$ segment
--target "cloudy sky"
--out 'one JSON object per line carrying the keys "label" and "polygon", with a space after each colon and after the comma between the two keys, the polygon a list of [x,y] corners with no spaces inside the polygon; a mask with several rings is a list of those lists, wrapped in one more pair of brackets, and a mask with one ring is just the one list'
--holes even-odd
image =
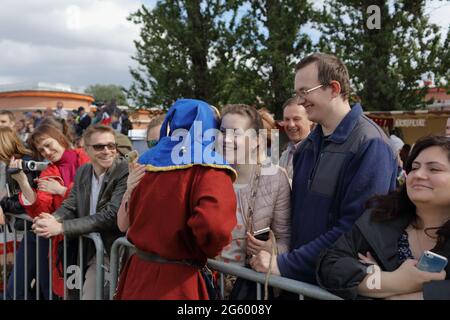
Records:
{"label": "cloudy sky", "polygon": [[[0,84],[8,84],[22,82],[35,82],[39,81],[65,83],[80,87],[96,83],[105,84],[117,84],[128,87],[132,81],[127,69],[135,64],[130,58],[134,53],[133,40],[138,38],[139,29],[125,18],[143,4],[152,7],[156,0],[1,0],[0,21]],[[444,30],[450,23],[450,5],[444,1],[436,1],[427,8],[432,21],[440,25]]]}

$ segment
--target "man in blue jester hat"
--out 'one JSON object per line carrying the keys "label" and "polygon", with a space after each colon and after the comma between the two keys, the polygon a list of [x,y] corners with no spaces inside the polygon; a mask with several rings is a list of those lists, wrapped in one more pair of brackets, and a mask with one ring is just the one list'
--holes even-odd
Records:
{"label": "man in blue jester hat", "polygon": [[[131,194],[119,222],[121,229],[125,231],[127,226],[127,239],[137,247],[137,253],[128,260],[120,278],[116,299],[208,299],[207,287],[200,271],[208,259],[214,257],[231,241],[231,232],[236,223],[236,199],[232,184],[237,174],[225,161],[220,154],[213,152],[214,133],[218,126],[214,108],[202,101],[190,99],[180,99],[170,108],[163,123],[158,144],[140,157],[138,162],[145,166],[145,174]],[[124,229],[123,220],[127,224]]]}

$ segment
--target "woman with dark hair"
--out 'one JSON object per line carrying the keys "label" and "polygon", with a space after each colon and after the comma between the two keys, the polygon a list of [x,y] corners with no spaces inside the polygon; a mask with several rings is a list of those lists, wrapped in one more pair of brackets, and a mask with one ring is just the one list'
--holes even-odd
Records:
{"label": "woman with dark hair", "polygon": [[405,164],[407,174],[406,183],[396,191],[384,196],[373,197],[368,203],[368,209],[356,223],[352,230],[337,241],[333,247],[322,253],[317,266],[317,278],[320,285],[330,291],[344,298],[354,299],[360,296],[373,298],[396,299],[450,299],[450,266],[440,273],[421,271],[416,267],[417,261],[425,251],[430,251],[450,259],[450,139],[442,136],[430,136],[418,140]]}
{"label": "woman with dark hair", "polygon": [[71,146],[75,146],[76,136],[74,127],[68,124],[66,120],[62,119],[58,119],[53,117],[46,117],[40,122],[40,126],[43,125],[53,126],[55,127],[62,132],[67,139]]}
{"label": "woman with dark hair", "polygon": [[[34,154],[34,158],[41,157],[50,162],[49,166],[41,172],[38,181],[38,188],[34,189],[29,183],[25,175],[22,171],[12,176],[19,184],[21,191],[19,198],[20,202],[27,212],[32,218],[36,218],[42,213],[53,213],[62,203],[69,194],[72,186],[77,169],[82,165],[90,161],[86,153],[81,149],[72,149],[70,143],[65,135],[55,127],[44,124],[42,124],[34,130],[28,141],[30,147]],[[58,270],[59,266],[53,266],[53,292],[59,296],[63,296],[64,292],[64,285],[62,277]],[[57,258],[58,243],[63,238],[58,236],[52,239],[53,243],[53,262],[55,265]],[[9,168],[20,168],[21,163],[17,160],[10,160]],[[43,238],[41,242],[47,242]]]}

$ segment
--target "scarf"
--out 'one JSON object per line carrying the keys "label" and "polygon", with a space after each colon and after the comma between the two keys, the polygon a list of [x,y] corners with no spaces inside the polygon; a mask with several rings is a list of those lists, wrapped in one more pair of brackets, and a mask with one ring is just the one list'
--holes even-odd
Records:
{"label": "scarf", "polygon": [[77,169],[78,169],[79,165],[78,157],[77,153],[73,150],[67,148],[63,154],[60,160],[54,163],[58,168],[65,186],[69,186],[73,181],[75,177]]}

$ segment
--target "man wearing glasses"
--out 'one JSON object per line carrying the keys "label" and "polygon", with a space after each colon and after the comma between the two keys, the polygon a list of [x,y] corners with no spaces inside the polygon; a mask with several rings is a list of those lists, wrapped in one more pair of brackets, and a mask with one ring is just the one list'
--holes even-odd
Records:
{"label": "man wearing glasses", "polygon": [[[376,194],[382,195],[395,188],[396,178],[396,161],[388,142],[388,138],[378,126],[364,115],[361,105],[357,103],[351,107],[349,103],[350,83],[347,68],[337,57],[327,54],[317,53],[306,57],[296,65],[295,86],[297,103],[304,106],[309,120],[318,124],[308,137],[302,142],[294,156],[294,166],[292,200],[292,220],[291,251],[274,258],[272,272],[287,277],[316,284],[315,273],[316,263],[321,251],[329,247],[344,233],[348,231],[363,212],[365,201]],[[250,261],[254,269],[263,272],[267,271],[270,260],[270,253],[262,252]]]}
{"label": "man wearing glasses", "polygon": [[[117,226],[117,212],[127,186],[128,168],[127,161],[117,155],[117,148],[114,131],[112,128],[101,125],[95,125],[88,128],[84,133],[85,149],[92,162],[79,168],[70,194],[59,209],[52,215],[48,213],[43,213],[34,221],[33,228],[37,235],[49,238],[59,234],[63,234],[69,237],[74,237],[94,232],[100,232],[106,252],[110,252],[111,245],[121,234]],[[82,299],[89,300],[95,299],[96,259],[91,241],[86,241],[84,261],[88,261],[82,270],[86,270],[83,285],[83,292]],[[104,265],[109,266],[109,259],[105,256]],[[68,261],[67,265],[72,264]]]}

